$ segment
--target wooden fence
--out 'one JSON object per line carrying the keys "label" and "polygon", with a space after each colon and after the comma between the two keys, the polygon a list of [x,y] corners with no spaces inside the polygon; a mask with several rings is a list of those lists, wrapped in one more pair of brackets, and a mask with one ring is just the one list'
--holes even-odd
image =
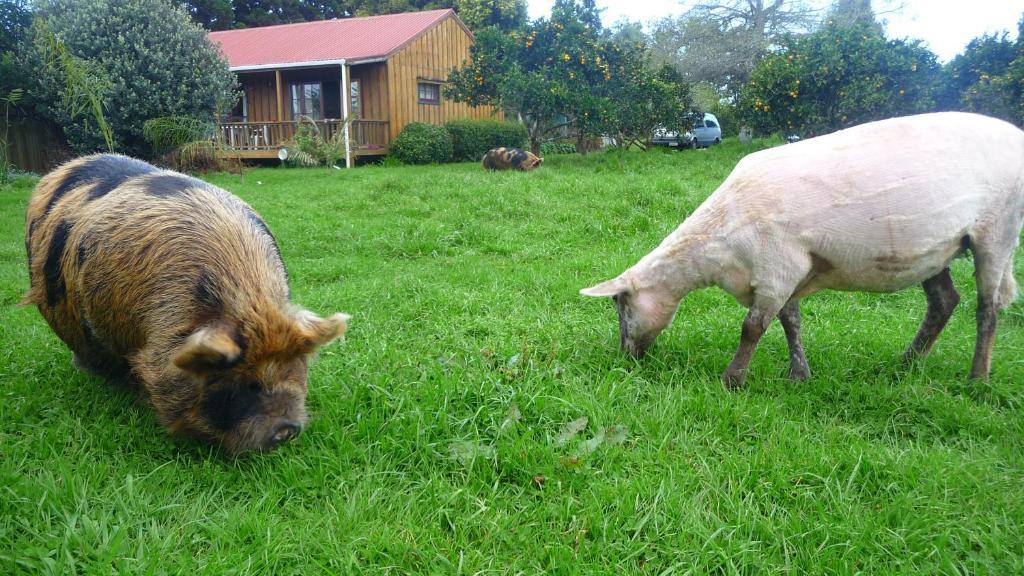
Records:
{"label": "wooden fence", "polygon": [[[57,128],[48,123],[30,119],[15,120],[7,127],[8,149],[11,162],[15,168],[24,171],[29,171],[44,174],[69,157],[69,152],[61,137]],[[4,130],[4,122],[0,117],[0,136]]]}

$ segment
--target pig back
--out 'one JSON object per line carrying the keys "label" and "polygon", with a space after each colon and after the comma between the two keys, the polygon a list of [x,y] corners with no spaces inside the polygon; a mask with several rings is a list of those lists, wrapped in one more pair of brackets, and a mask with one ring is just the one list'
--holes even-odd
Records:
{"label": "pig back", "polygon": [[837,270],[838,282],[851,289],[890,290],[914,283],[944,267],[973,240],[995,233],[1019,233],[1024,200],[1021,178],[1024,167],[1024,132],[1004,122],[973,114],[945,113],[908,117],[872,123],[747,156],[702,208],[706,220],[713,218],[737,244],[760,248],[782,243],[827,261]]}
{"label": "pig back", "polygon": [[[29,208],[30,300],[37,305],[48,322],[79,356],[97,356],[122,361],[147,344],[156,341],[169,345],[213,318],[245,316],[268,306],[284,308],[288,297],[286,274],[274,238],[257,214],[236,196],[196,179],[119,156],[103,155],[76,160],[40,182]],[[93,173],[93,178],[81,178],[83,172]],[[55,201],[54,191],[62,191]]]}

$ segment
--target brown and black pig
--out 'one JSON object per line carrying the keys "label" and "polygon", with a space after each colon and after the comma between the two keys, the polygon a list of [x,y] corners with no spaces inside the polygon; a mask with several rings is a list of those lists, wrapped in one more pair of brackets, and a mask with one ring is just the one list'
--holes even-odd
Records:
{"label": "brown and black pig", "polygon": [[543,162],[543,158],[538,157],[530,152],[515,148],[511,148],[502,147],[488,151],[482,159],[482,165],[485,170],[506,170],[511,169],[523,171],[529,171],[535,169]]}
{"label": "brown and black pig", "polygon": [[23,303],[36,305],[47,322],[73,352],[77,367],[129,384],[155,409],[159,421],[170,431],[221,443],[232,455],[251,450],[269,450],[298,434],[306,422],[307,365],[314,350],[344,334],[348,315],[338,313],[326,319],[290,304],[287,276],[275,239],[261,218],[241,199],[206,182],[123,156],[106,154],[78,158],[54,170],[38,182],[28,206],[26,244],[31,285]]}

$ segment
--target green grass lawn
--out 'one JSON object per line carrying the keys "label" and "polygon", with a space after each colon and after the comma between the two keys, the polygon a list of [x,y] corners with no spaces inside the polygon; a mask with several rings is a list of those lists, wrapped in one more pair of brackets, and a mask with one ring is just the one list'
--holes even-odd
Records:
{"label": "green grass lawn", "polygon": [[260,169],[206,178],[244,198],[262,214],[280,241],[296,302],[322,314],[343,310],[354,315],[346,341],[324,349],[310,371],[310,426],[298,440],[273,453],[229,460],[214,448],[164,434],[148,408],[104,381],[73,369],[70,353],[34,309],[15,306],[27,286],[22,218],[33,180],[0,190],[0,574],[305,574],[338,573],[451,574],[880,574],[1024,574],[1024,303],[1002,313],[991,382],[967,381],[974,340],[974,294],[971,261],[957,259],[952,269],[964,299],[928,360],[903,371],[897,361],[924,314],[924,294],[917,288],[890,295],[823,293],[805,300],[803,326],[812,380],[790,383],[784,334],[776,322],[760,343],[745,391],[727,392],[717,379],[735,350],[745,310],[717,288],[693,293],[642,362],[618,354],[617,314],[609,301],[582,298],[578,290],[619,273],[649,251],[713,190],[748,149],[731,142],[710,150],[551,157],[534,173],[484,173],[476,163],[426,167],[366,167],[351,171]]}

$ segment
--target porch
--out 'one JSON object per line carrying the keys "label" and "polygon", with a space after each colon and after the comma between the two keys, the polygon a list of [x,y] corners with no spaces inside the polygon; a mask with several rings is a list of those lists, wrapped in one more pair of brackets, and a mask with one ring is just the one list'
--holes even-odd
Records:
{"label": "porch", "polygon": [[[292,143],[296,133],[297,121],[261,121],[259,122],[223,122],[218,125],[218,135],[223,145],[229,150],[228,155],[245,159],[277,159],[279,149]],[[390,139],[389,122],[385,120],[364,120],[352,120],[349,125],[349,137],[352,156],[373,156],[386,154]],[[344,121],[337,119],[315,120],[320,136],[326,140],[333,138],[344,128]]]}

